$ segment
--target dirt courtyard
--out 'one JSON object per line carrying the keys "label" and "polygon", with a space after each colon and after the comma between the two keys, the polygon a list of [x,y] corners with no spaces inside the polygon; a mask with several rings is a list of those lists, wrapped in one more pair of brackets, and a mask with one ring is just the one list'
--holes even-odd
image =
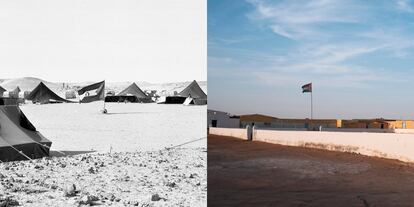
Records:
{"label": "dirt courtyard", "polygon": [[229,137],[208,135],[208,206],[372,206],[414,206],[414,165],[393,160],[370,157],[355,154],[285,146],[258,142],[251,142]]}

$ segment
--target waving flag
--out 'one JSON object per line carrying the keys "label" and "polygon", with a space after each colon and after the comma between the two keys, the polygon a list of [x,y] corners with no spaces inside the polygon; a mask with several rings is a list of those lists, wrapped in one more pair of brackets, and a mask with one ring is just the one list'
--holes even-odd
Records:
{"label": "waving flag", "polygon": [[104,100],[105,92],[105,81],[100,82],[96,83],[84,87],[79,90],[78,93],[80,95],[86,94],[85,95],[82,100],[79,101],[82,103],[87,103],[100,100]]}
{"label": "waving flag", "polygon": [[302,93],[308,92],[312,92],[312,83],[309,83],[302,86]]}
{"label": "waving flag", "polygon": [[313,102],[312,93],[313,95],[312,90],[312,83],[309,83],[302,86],[302,93],[310,93],[311,97],[310,95],[311,101],[311,121],[313,118]]}

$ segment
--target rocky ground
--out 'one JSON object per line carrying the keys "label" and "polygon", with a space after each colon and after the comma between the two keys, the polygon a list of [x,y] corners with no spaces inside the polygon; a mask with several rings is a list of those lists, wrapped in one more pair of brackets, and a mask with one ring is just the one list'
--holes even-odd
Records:
{"label": "rocky ground", "polygon": [[80,206],[84,205],[123,206],[205,206],[207,199],[207,154],[205,148],[177,148],[154,151],[139,152],[97,153],[91,153],[68,156],[54,156],[36,160],[0,163],[0,206]]}

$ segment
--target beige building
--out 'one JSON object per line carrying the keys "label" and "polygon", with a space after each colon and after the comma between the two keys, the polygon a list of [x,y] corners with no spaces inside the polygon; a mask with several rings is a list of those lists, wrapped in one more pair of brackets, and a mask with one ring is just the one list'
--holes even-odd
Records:
{"label": "beige building", "polygon": [[381,119],[356,119],[354,120],[343,120],[343,128],[366,128],[385,129],[414,129],[414,120],[401,120]]}
{"label": "beige building", "polygon": [[341,127],[341,120],[331,119],[312,119],[314,120],[306,119],[286,119],[278,118],[270,116],[258,114],[252,114],[250,115],[241,115],[240,117],[241,127],[245,127],[248,125],[253,125],[262,128],[280,128],[295,129],[314,128],[316,129],[320,127],[327,128],[336,128]]}
{"label": "beige building", "polygon": [[403,120],[381,119],[354,119],[350,120],[332,119],[290,119],[280,118],[259,114],[251,114],[247,115],[240,115],[240,124],[243,128],[249,125],[253,125],[262,128],[275,128],[298,129],[313,129],[317,130],[321,127],[324,128],[360,128],[383,129],[414,129],[414,120]]}

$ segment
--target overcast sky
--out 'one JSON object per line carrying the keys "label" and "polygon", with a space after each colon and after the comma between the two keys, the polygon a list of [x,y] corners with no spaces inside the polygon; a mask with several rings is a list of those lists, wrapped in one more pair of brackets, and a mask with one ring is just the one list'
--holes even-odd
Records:
{"label": "overcast sky", "polygon": [[207,80],[207,60],[206,1],[200,0],[84,0],[2,0],[0,4],[0,78],[13,78],[31,76],[40,78],[50,81],[62,81],[67,82],[92,81],[105,79],[109,81],[132,81],[167,82],[201,80]]}
{"label": "overcast sky", "polygon": [[245,0],[241,1],[227,0],[208,0],[208,74],[209,108],[231,112],[236,114],[255,113],[269,114],[278,117],[294,117],[301,118],[310,117],[310,94],[301,92],[301,86],[313,81],[314,118],[397,118],[414,119],[414,2],[410,0],[386,0],[370,1],[348,0]]}

